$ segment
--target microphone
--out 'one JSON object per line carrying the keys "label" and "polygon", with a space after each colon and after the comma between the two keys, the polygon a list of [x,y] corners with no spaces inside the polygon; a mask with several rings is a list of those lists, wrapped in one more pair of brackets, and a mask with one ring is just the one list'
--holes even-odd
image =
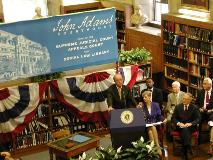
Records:
{"label": "microphone", "polygon": [[124,107],[127,108],[126,103],[126,99],[124,89],[122,93],[124,102]]}

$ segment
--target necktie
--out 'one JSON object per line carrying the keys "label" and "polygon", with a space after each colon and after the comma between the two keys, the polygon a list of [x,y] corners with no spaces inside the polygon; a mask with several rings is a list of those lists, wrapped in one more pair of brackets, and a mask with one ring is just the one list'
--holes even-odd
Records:
{"label": "necktie", "polygon": [[175,94],[176,102],[176,106],[178,103],[178,94]]}
{"label": "necktie", "polygon": [[118,93],[121,100],[121,88],[118,88]]}
{"label": "necktie", "polygon": [[187,111],[188,110],[187,105],[184,105],[184,111]]}
{"label": "necktie", "polygon": [[206,97],[206,104],[209,104],[209,94],[207,90]]}

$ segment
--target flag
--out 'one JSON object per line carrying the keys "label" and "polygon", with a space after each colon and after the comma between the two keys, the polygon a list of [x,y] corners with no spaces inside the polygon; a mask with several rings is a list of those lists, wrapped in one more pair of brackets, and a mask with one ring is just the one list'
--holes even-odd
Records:
{"label": "flag", "polygon": [[138,65],[134,65],[132,66],[120,67],[118,70],[118,71],[122,76],[124,81],[124,85],[127,85],[131,90],[134,85],[136,81],[138,74]]}

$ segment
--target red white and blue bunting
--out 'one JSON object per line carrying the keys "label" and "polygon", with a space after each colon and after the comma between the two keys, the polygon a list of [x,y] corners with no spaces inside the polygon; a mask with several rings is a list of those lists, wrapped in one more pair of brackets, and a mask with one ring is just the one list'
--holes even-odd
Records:
{"label": "red white and blue bunting", "polygon": [[15,134],[21,132],[24,128],[31,120],[37,110],[36,110],[38,105],[41,101],[46,87],[46,83],[41,84],[35,83],[33,84],[26,85],[22,86],[19,86],[7,88],[0,90],[0,134],[8,133],[12,133],[11,132]]}
{"label": "red white and blue bunting", "polygon": [[[0,90],[0,135],[8,133],[15,135],[23,130],[27,124],[31,121],[37,110],[37,108],[43,97],[45,89],[50,85],[50,86],[54,92],[56,99],[70,108],[73,113],[81,120],[87,122],[89,121],[96,122],[106,121],[108,118],[108,107],[106,101],[107,89],[114,83],[113,78],[116,72],[116,71],[112,69],[102,72],[98,72],[87,75],[83,75],[74,77],[67,77],[52,81],[48,83],[35,83],[27,85],[7,88]],[[118,70],[124,75],[125,83],[131,88],[135,82],[137,77],[138,66],[129,66]]]}

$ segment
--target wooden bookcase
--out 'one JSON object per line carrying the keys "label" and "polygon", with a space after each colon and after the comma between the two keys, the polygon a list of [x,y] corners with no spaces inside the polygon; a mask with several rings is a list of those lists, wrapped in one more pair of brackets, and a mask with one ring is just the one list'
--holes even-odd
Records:
{"label": "wooden bookcase", "polygon": [[202,82],[204,77],[212,77],[212,73],[210,71],[209,61],[210,57],[213,57],[213,22],[200,19],[197,19],[190,17],[189,18],[182,15],[164,14],[162,16],[162,46],[163,44],[162,51],[164,58],[164,62],[165,88],[167,91],[171,91],[171,83],[176,80],[181,83],[181,90],[192,93],[195,99],[197,95],[197,90],[202,88]]}
{"label": "wooden bookcase", "polygon": [[90,10],[94,10],[102,8],[101,3],[97,1],[94,1],[94,2],[78,4],[68,5],[62,5],[60,8],[60,13],[62,14],[66,14],[78,12],[81,12]]}
{"label": "wooden bookcase", "polygon": [[159,53],[161,53],[161,48],[162,42],[161,44],[160,30],[159,28],[155,28],[147,26],[144,26],[140,28],[139,29],[134,27],[130,27],[126,29],[126,40],[127,44],[126,47],[127,50],[131,50],[133,48],[143,48],[143,47],[150,51],[152,55],[152,58],[151,63],[155,65],[152,65],[152,72],[154,73],[163,72],[163,56]]}
{"label": "wooden bookcase", "polygon": [[132,5],[130,5],[118,2],[108,1],[101,1],[102,7],[104,8],[108,8],[115,7],[116,9],[116,23],[117,31],[118,49],[121,50],[125,50],[126,48],[126,43],[127,45],[126,38],[126,28],[130,27],[131,25],[130,20],[131,14],[132,16],[133,9]]}

